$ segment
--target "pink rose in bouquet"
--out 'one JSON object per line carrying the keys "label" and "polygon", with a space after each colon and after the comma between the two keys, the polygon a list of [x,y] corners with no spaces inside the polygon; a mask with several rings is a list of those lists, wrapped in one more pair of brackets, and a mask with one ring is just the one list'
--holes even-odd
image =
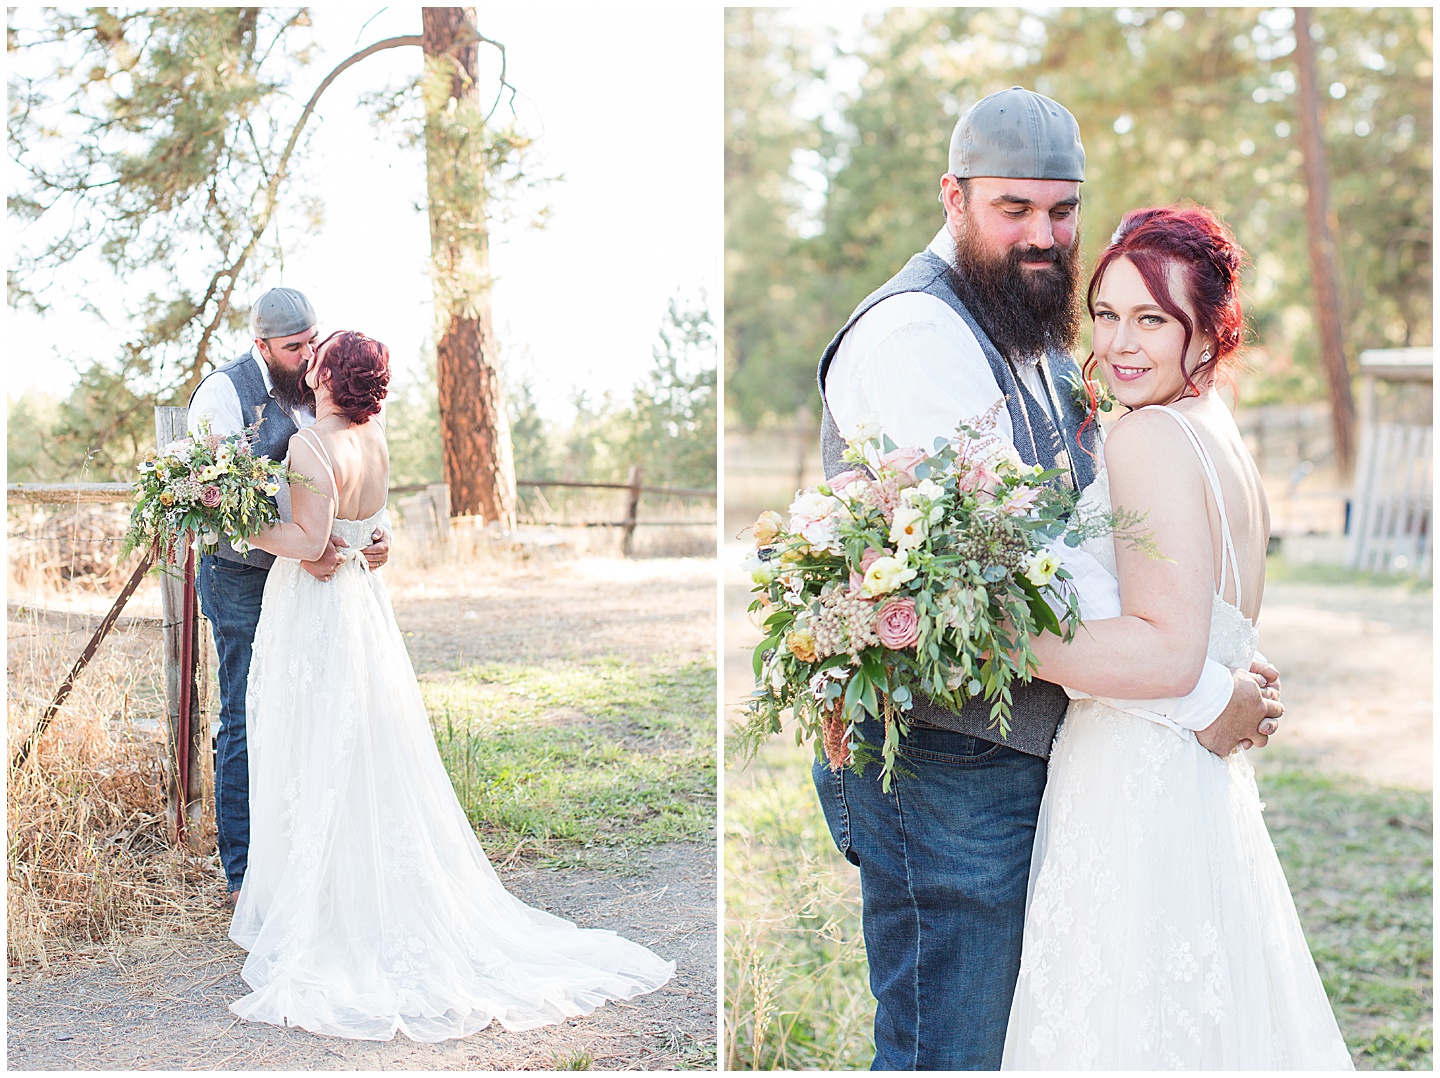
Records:
{"label": "pink rose in bouquet", "polygon": [[834,493],[838,495],[851,485],[857,482],[869,480],[867,476],[855,469],[847,469],[826,481]]}
{"label": "pink rose in bouquet", "polygon": [[900,650],[913,646],[919,639],[919,622],[914,600],[908,597],[891,598],[878,611],[876,631],[882,645],[892,650]]}
{"label": "pink rose in bouquet", "polygon": [[215,508],[220,505],[223,497],[221,490],[217,486],[209,485],[203,489],[200,500],[203,505],[208,508]]}
{"label": "pink rose in bouquet", "polygon": [[925,450],[915,447],[900,447],[882,455],[879,459],[882,466],[892,469],[899,473],[910,483],[917,482],[916,467],[930,457]]}
{"label": "pink rose in bouquet", "polygon": [[959,474],[958,483],[961,489],[970,492],[977,492],[993,496],[999,487],[1001,477],[985,462],[974,462],[966,466]]}
{"label": "pink rose in bouquet", "polygon": [[1011,491],[1000,504],[1001,511],[1014,516],[1021,516],[1028,512],[1036,503],[1040,494],[1039,488],[1022,488]]}

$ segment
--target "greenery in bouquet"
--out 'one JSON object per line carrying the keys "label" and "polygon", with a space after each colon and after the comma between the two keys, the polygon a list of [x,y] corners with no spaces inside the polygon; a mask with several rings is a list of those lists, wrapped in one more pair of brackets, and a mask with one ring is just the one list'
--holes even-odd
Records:
{"label": "greenery in bouquet", "polygon": [[225,437],[211,432],[208,419],[202,419],[195,434],[148,452],[139,465],[136,497],[124,546],[126,552],[139,547],[157,547],[161,562],[175,563],[185,533],[194,533],[197,550],[213,554],[222,535],[241,553],[249,549],[246,541],[280,518],[274,499],[283,484],[298,482],[310,485],[307,477],[286,468],[283,464],[253,453],[250,445],[256,426]]}
{"label": "greenery in bouquet", "polygon": [[[981,696],[990,703],[990,725],[1008,736],[1013,685],[1030,680],[1037,665],[1028,638],[1043,630],[1070,637],[1080,624],[1079,605],[1056,547],[1115,529],[1114,514],[1078,519],[1073,495],[1050,482],[1069,471],[1028,465],[994,431],[999,407],[935,443],[933,451],[899,447],[875,430],[860,430],[844,454],[852,468],[795,497],[787,522],[775,511],[764,512],[753,527],[756,549],[746,562],[754,583],[750,611],[766,635],[753,654],[756,689],[747,702],[744,721],[732,734],[731,756],[752,757],[766,738],[781,731],[784,712],[795,714],[797,743],[811,736],[833,769],[882,760],[881,781],[887,792],[917,693],[952,711]],[[883,720],[883,744],[866,744],[860,726],[869,715]]]}

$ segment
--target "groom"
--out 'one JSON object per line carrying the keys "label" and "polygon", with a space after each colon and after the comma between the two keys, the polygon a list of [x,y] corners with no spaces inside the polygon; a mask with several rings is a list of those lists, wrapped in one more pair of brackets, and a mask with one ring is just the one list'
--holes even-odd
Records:
{"label": "groom", "polygon": [[[255,455],[283,460],[293,433],[314,423],[313,396],[304,384],[304,375],[315,356],[317,318],[307,298],[297,290],[278,286],[263,294],[251,310],[252,348],[231,363],[212,372],[198,385],[189,402],[188,429],[195,434],[202,418],[209,419],[212,433],[228,436],[260,420],[251,444]],[[220,726],[216,742],[215,785],[218,846],[227,881],[229,905],[235,904],[247,866],[249,841],[249,779],[246,734],[245,697],[255,631],[260,616],[261,600],[273,555],[254,549],[240,554],[222,535],[217,553],[201,556],[195,581],[203,614],[211,624],[219,662]],[[326,582],[336,573],[344,540],[334,536],[319,560],[300,563],[313,577]],[[388,558],[391,536],[383,526],[372,534],[373,544],[361,550],[372,568],[380,568]],[[288,520],[288,490],[282,487],[281,514]]]}
{"label": "groom", "polygon": [[[846,469],[843,436],[868,419],[899,445],[929,446],[1004,397],[996,429],[1028,463],[1067,471],[1061,482],[1077,492],[1092,480],[1100,450],[1067,382],[1079,373],[1069,354],[1078,340],[1079,213],[1085,158],[1074,116],[1047,97],[1016,87],[987,96],[961,116],[950,140],[949,171],[940,181],[945,224],[930,245],[860,305],[823,354],[818,371],[822,402],[822,455],[827,477]],[[864,930],[872,989],[877,999],[874,1069],[998,1069],[1019,965],[1030,856],[1051,743],[1068,701],[1060,686],[1038,681],[1015,689],[1008,738],[990,728],[988,704],[978,698],[956,713],[918,699],[890,794],[883,793],[874,770],[861,777],[816,763],[814,779],[830,830],[841,851],[860,869]],[[1270,666],[1237,675],[1209,662],[1200,685],[1184,700],[1111,702],[1166,724],[1192,729],[1207,748],[1224,755],[1241,742],[1264,745],[1281,711]],[[882,736],[873,719],[862,733],[873,744]]]}

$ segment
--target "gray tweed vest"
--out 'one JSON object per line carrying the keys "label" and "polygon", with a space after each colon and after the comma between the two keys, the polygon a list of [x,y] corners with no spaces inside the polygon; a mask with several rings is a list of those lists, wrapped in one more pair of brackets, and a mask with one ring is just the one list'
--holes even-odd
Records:
{"label": "gray tweed vest", "polygon": [[[260,418],[260,424],[252,442],[252,450],[258,456],[264,456],[272,460],[283,460],[288,452],[288,442],[299,427],[292,417],[267,391],[263,377],[250,352],[212,372],[206,379],[221,376],[229,378],[236,390],[247,426]],[[226,560],[267,569],[274,563],[275,556],[255,548],[241,556],[222,535],[217,550],[217,556]]]}
{"label": "gray tweed vest", "polygon": [[[980,344],[1004,399],[1014,434],[1015,446],[1024,462],[1054,468],[1062,450],[1067,452],[1070,475],[1059,480],[1078,491],[1093,481],[1098,452],[1093,424],[1082,432],[1083,416],[1066,384],[1078,370],[1071,356],[1059,353],[1050,355],[1041,371],[1054,389],[1053,397],[1060,423],[1058,431],[1048,411],[1020,380],[957,295],[951,283],[949,265],[929,250],[914,255],[899,273],[860,304],[823,353],[817,373],[822,402],[821,444],[822,460],[827,479],[851,466],[840,458],[845,446],[825,399],[825,382],[830,364],[844,336],[861,316],[884,299],[907,292],[921,292],[946,302],[970,327]],[[917,725],[938,727],[1002,743],[1021,752],[1046,758],[1069,700],[1058,685],[1037,680],[1014,689],[1008,737],[1001,739],[998,730],[990,726],[989,703],[978,697],[955,713],[918,694],[908,719]],[[956,416],[956,423],[972,417]]]}

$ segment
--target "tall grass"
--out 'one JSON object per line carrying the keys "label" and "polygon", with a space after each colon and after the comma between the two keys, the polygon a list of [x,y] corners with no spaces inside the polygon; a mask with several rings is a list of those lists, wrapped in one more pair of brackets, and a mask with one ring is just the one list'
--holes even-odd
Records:
{"label": "tall grass", "polygon": [[833,845],[809,777],[811,752],[777,741],[766,745],[746,770],[727,772],[725,836],[725,1060],[728,1069],[852,1069],[869,1066],[872,1051],[873,1000],[869,993],[860,920],[858,874]]}
{"label": "tall grass", "polygon": [[[725,1062],[730,1069],[855,1069],[871,1062],[873,1012],[859,916],[858,872],[835,851],[810,781],[810,752],[775,741],[746,769],[726,774]],[[1281,749],[1257,755],[1267,820],[1289,880],[1310,946],[1355,1063],[1360,1069],[1430,1069],[1433,1065],[1433,957],[1431,797],[1428,793],[1317,775],[1301,768]]]}
{"label": "tall grass", "polygon": [[[190,918],[204,908],[185,900],[214,870],[170,846],[165,801],[165,740],[153,722],[164,710],[158,627],[141,624],[112,632],[24,766],[7,783],[7,950],[10,961],[46,963],[74,939],[102,942],[144,918]],[[77,617],[70,632],[55,616],[21,609],[8,621],[7,736],[11,754],[24,741],[89,635],[90,621]],[[202,841],[214,830],[207,811]]]}

